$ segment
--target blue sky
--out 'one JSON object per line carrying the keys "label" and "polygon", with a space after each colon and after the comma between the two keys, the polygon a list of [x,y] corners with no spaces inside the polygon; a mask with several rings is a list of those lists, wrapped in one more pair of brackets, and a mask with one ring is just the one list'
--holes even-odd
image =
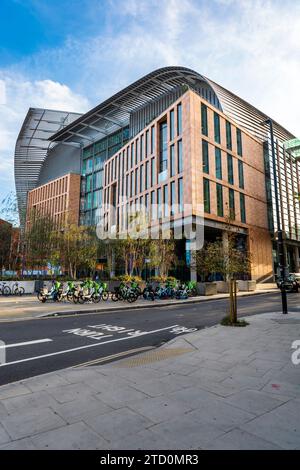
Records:
{"label": "blue sky", "polygon": [[300,74],[300,0],[224,0],[4,0],[0,0],[0,201],[7,192],[14,189],[13,170],[14,144],[28,107],[35,106],[83,112],[153,69],[169,65],[181,65],[191,67],[218,82],[267,113],[296,135],[300,136],[300,96],[298,83]]}

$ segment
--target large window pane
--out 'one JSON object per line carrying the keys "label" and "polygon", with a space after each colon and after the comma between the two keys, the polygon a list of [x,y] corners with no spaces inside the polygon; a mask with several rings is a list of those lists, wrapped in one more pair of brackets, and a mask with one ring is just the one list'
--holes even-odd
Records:
{"label": "large window pane", "polygon": [[230,217],[233,221],[235,218],[235,198],[234,191],[233,189],[229,189],[229,211]]}
{"label": "large window pane", "polygon": [[221,179],[222,179],[222,164],[221,151],[220,149],[216,147],[215,150],[215,162],[216,174],[216,178]]}
{"label": "large window pane", "polygon": [[217,215],[221,217],[223,217],[224,214],[223,209],[223,188],[221,184],[217,184],[216,189],[217,187]]}
{"label": "large window pane", "polygon": [[160,147],[159,164],[159,173],[163,172],[168,169],[167,168],[168,159],[167,152],[168,143],[167,136],[167,122],[165,121],[161,123],[160,124],[160,144],[159,149]]}
{"label": "large window pane", "polygon": [[201,126],[202,134],[206,136],[208,136],[208,127],[207,110],[207,106],[203,103],[201,103]]}
{"label": "large window pane", "polygon": [[229,184],[234,184],[234,180],[233,165],[233,157],[229,154],[227,154],[227,164],[228,180]]}
{"label": "large window pane", "polygon": [[219,115],[215,112],[214,113],[214,138],[215,142],[219,143],[221,142],[220,133],[220,119]]}
{"label": "large window pane", "polygon": [[240,156],[242,156],[242,135],[241,130],[237,128],[236,130],[237,144],[237,154]]}
{"label": "large window pane", "polygon": [[209,213],[210,213],[210,182],[205,177],[203,180],[203,196],[204,212]]}
{"label": "large window pane", "polygon": [[175,181],[171,182],[170,189],[171,194],[170,195],[171,214],[172,215],[174,215],[174,205],[176,204],[175,197],[176,197],[175,192]]}
{"label": "large window pane", "polygon": [[171,177],[175,175],[176,171],[175,154],[175,146],[173,145],[171,145],[170,150],[170,175]]}
{"label": "large window pane", "polygon": [[243,166],[243,162],[239,160],[238,162],[238,166],[239,182],[239,187],[242,189],[244,189],[244,175]]}
{"label": "large window pane", "polygon": [[240,193],[240,207],[241,221],[244,223],[246,223],[246,217],[245,200],[245,195],[242,193]]}
{"label": "large window pane", "polygon": [[167,217],[169,214],[169,208],[168,191],[168,185],[165,185],[163,189],[164,199],[163,204],[164,202],[164,217]]}
{"label": "large window pane", "polygon": [[182,133],[182,107],[181,103],[177,105],[177,134],[179,137]]}
{"label": "large window pane", "polygon": [[227,149],[232,150],[232,139],[231,126],[230,122],[226,121],[226,143]]}
{"label": "large window pane", "polygon": [[178,200],[179,212],[183,212],[183,178],[179,178],[178,181]]}
{"label": "large window pane", "polygon": [[178,153],[178,173],[181,173],[183,170],[183,157],[182,144],[182,140],[179,140],[177,145],[179,146],[177,147]]}
{"label": "large window pane", "polygon": [[203,172],[209,174],[209,157],[208,146],[208,142],[204,140],[202,140],[202,160]]}
{"label": "large window pane", "polygon": [[175,136],[175,129],[174,127],[175,123],[174,118],[174,110],[171,110],[170,113],[170,140],[173,140]]}

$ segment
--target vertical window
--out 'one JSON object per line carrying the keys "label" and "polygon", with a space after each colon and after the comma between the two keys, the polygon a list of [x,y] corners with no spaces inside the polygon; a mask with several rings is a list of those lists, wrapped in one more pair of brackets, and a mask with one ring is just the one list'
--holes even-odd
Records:
{"label": "vertical window", "polygon": [[175,147],[173,143],[170,148],[170,175],[171,177],[175,175],[176,170],[175,157]]}
{"label": "vertical window", "polygon": [[177,134],[179,137],[182,133],[182,107],[181,103],[177,105]]}
{"label": "vertical window", "polygon": [[167,164],[168,160],[167,151],[167,143],[168,145],[167,136],[167,122],[165,121],[161,123],[160,124],[160,147],[159,172],[161,173],[167,170]]}
{"label": "vertical window", "polygon": [[155,158],[152,158],[151,161],[151,186],[155,185],[156,183],[155,175],[156,171],[155,164]]}
{"label": "vertical window", "polygon": [[134,165],[134,145],[132,142],[131,147],[131,167],[135,166]]}
{"label": "vertical window", "polygon": [[229,184],[234,184],[233,164],[233,157],[229,154],[227,154],[227,164],[228,180]]}
{"label": "vertical window", "polygon": [[207,106],[203,103],[201,103],[201,124],[202,134],[206,136],[208,136],[208,127],[207,110]]}
{"label": "vertical window", "polygon": [[178,181],[178,200],[179,212],[183,212],[183,178],[179,178]]}
{"label": "vertical window", "polygon": [[242,156],[242,135],[241,130],[237,128],[236,130],[237,144],[237,154],[240,156]]}
{"label": "vertical window", "polygon": [[153,125],[151,128],[151,154],[153,154],[155,150],[155,128]]}
{"label": "vertical window", "polygon": [[155,191],[152,191],[151,194],[151,219],[154,220],[156,219],[156,215],[155,198]]}
{"label": "vertical window", "polygon": [[205,177],[203,180],[203,196],[204,212],[209,213],[210,213],[210,182]]}
{"label": "vertical window", "polygon": [[144,158],[144,135],[141,135],[140,140],[140,160],[142,161]]}
{"label": "vertical window", "polygon": [[224,213],[223,212],[223,188],[221,184],[217,184],[216,186],[217,196],[217,215],[221,217],[223,217]]}
{"label": "vertical window", "polygon": [[145,208],[148,212],[149,198],[149,194],[148,192],[145,196]]}
{"label": "vertical window", "polygon": [[238,163],[238,167],[239,183],[239,187],[242,189],[244,189],[244,175],[243,166],[243,162],[239,160]]}
{"label": "vertical window", "polygon": [[183,170],[183,159],[182,144],[182,140],[179,140],[177,144],[178,160],[178,173],[181,173]]}
{"label": "vertical window", "polygon": [[164,206],[164,217],[167,217],[169,214],[169,209],[168,192],[168,185],[165,185],[163,188]]}
{"label": "vertical window", "polygon": [[140,192],[143,192],[144,190],[144,165],[141,165],[140,170]]}
{"label": "vertical window", "polygon": [[173,215],[174,215],[174,206],[176,202],[175,201],[175,182],[173,181],[170,186],[170,206],[171,204],[170,210],[170,214]]}
{"label": "vertical window", "polygon": [[149,163],[147,160],[145,170],[145,176],[146,184],[145,189],[148,189],[149,187],[150,178],[149,169]]}
{"label": "vertical window", "polygon": [[235,198],[234,191],[233,189],[229,189],[229,212],[230,218],[234,220],[235,218]]}
{"label": "vertical window", "polygon": [[174,110],[171,110],[170,113],[170,140],[173,140],[175,136],[174,133],[175,135],[174,122]]}
{"label": "vertical window", "polygon": [[139,152],[138,139],[135,142],[135,164],[139,163],[138,162],[138,157],[139,159],[138,154]]}
{"label": "vertical window", "polygon": [[227,149],[232,150],[232,139],[231,126],[230,122],[226,121],[226,145]]}
{"label": "vertical window", "polygon": [[215,112],[214,113],[214,138],[215,142],[219,143],[221,142],[220,133],[220,119],[219,115]]}
{"label": "vertical window", "polygon": [[220,149],[216,147],[215,150],[215,164],[216,174],[216,178],[221,179],[222,179],[222,162],[221,151]]}
{"label": "vertical window", "polygon": [[202,140],[202,162],[203,172],[209,174],[209,157],[208,146],[208,142],[204,140]]}
{"label": "vertical window", "polygon": [[139,173],[139,169],[138,167],[135,171],[135,183],[136,193],[137,195],[139,191],[138,190],[138,185]]}
{"label": "vertical window", "polygon": [[146,148],[146,159],[149,155],[150,145],[150,134],[148,129],[146,132],[146,142],[145,140]]}
{"label": "vertical window", "polygon": [[161,188],[158,188],[157,191],[157,204],[158,214],[158,218],[161,218],[162,216],[162,209],[161,192]]}
{"label": "vertical window", "polygon": [[245,201],[245,195],[242,193],[240,193],[240,207],[241,221],[242,223],[246,223],[246,218]]}
{"label": "vertical window", "polygon": [[131,183],[130,192],[130,196],[131,198],[134,194],[134,172],[132,171],[130,175],[131,175]]}

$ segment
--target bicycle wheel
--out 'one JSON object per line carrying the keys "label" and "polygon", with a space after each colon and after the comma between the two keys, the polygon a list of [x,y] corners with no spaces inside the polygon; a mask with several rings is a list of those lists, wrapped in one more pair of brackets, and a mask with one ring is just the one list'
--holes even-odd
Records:
{"label": "bicycle wheel", "polygon": [[115,302],[119,300],[118,295],[116,292],[112,292],[111,295],[111,300]]}
{"label": "bicycle wheel", "polygon": [[3,292],[3,295],[7,296],[11,295],[11,290],[9,286],[4,286],[3,289],[2,294]]}
{"label": "bicycle wheel", "polygon": [[38,292],[37,297],[39,301],[43,302],[44,296],[41,292]]}
{"label": "bicycle wheel", "polygon": [[100,301],[101,297],[99,294],[93,294],[92,296],[92,300],[94,303],[98,303]]}
{"label": "bicycle wheel", "polygon": [[109,293],[107,291],[103,291],[105,292],[102,292],[101,297],[103,301],[107,301],[109,297]]}
{"label": "bicycle wheel", "polygon": [[19,297],[20,296],[21,296],[25,294],[25,289],[22,287],[21,286],[18,290]]}
{"label": "bicycle wheel", "polygon": [[126,300],[130,303],[132,303],[136,301],[138,297],[134,292],[130,292],[129,294],[128,292],[127,298]]}

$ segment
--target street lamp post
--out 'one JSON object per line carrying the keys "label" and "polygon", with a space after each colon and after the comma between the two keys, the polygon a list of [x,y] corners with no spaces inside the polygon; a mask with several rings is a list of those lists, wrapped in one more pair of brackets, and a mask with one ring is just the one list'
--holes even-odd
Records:
{"label": "street lamp post", "polygon": [[276,214],[277,226],[277,248],[278,258],[280,273],[281,278],[283,282],[281,286],[282,310],[283,315],[288,313],[287,296],[284,284],[286,273],[286,259],[284,250],[283,239],[283,234],[281,226],[280,214],[279,207],[279,198],[277,181],[276,166],[275,147],[274,143],[273,122],[269,117],[261,124],[269,124],[270,131],[271,145],[272,158],[273,168],[274,186],[275,198]]}

